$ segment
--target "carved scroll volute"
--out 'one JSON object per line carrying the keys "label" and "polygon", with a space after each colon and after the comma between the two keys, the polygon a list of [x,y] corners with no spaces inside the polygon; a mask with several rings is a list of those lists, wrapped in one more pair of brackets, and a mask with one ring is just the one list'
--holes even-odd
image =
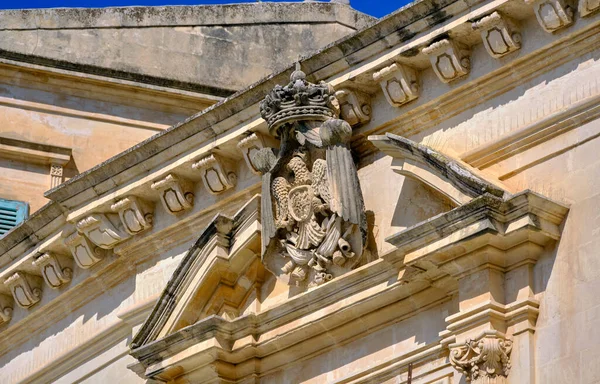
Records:
{"label": "carved scroll volute", "polygon": [[521,48],[521,35],[517,30],[514,22],[506,16],[502,16],[499,12],[495,12],[487,16],[472,24],[473,30],[479,30],[485,47],[488,53],[495,58],[499,58]]}
{"label": "carved scroll volute", "polygon": [[137,197],[133,196],[128,196],[111,205],[111,210],[117,213],[126,232],[133,235],[152,228],[153,218],[153,213],[152,205]]}
{"label": "carved scroll volute", "polygon": [[172,174],[168,174],[165,178],[156,181],[152,183],[151,188],[158,192],[162,204],[167,212],[173,215],[177,215],[192,208],[194,203],[193,184],[186,180],[178,177]]}
{"label": "carved scroll volute", "polygon": [[372,113],[369,95],[363,92],[346,88],[344,88],[337,91],[335,94],[339,102],[340,116],[352,126],[355,126],[369,122],[371,118],[371,113]]}
{"label": "carved scroll volute", "polygon": [[580,14],[582,17],[586,17],[596,13],[596,12],[600,11],[600,0],[579,0],[578,10]]}
{"label": "carved scroll volute", "polygon": [[18,305],[23,308],[28,308],[34,305],[40,301],[42,294],[41,278],[24,272],[16,272],[6,279],[4,283],[8,288],[12,294],[13,298]]}
{"label": "carved scroll volute", "polygon": [[237,147],[240,151],[248,167],[254,174],[260,175],[261,173],[258,168],[258,166],[253,160],[255,155],[262,149],[268,147],[274,147],[277,145],[276,141],[262,135],[258,133],[253,133],[243,139],[238,143]]}
{"label": "carved scroll volute", "polygon": [[512,348],[512,341],[506,339],[502,333],[495,331],[486,331],[475,339],[470,339],[463,343],[451,344],[449,357],[452,365],[457,371],[462,372],[465,376],[466,381],[475,384],[505,384],[510,368],[510,355]]}
{"label": "carved scroll volute", "polygon": [[102,260],[105,255],[105,251],[94,244],[85,237],[77,232],[73,232],[65,237],[64,243],[69,249],[76,263],[80,268],[85,269],[90,268]]}
{"label": "carved scroll volute", "polygon": [[430,45],[421,51],[428,56],[434,71],[440,80],[445,83],[448,83],[467,75],[469,73],[471,65],[468,49],[460,44],[449,39],[444,39]]}
{"label": "carved scroll volute", "polygon": [[93,214],[77,222],[77,230],[82,233],[91,241],[98,246],[105,249],[112,249],[114,246],[130,237],[128,233],[123,230],[118,215],[112,214]]}
{"label": "carved scroll volute", "polygon": [[215,154],[211,154],[192,164],[192,168],[200,172],[204,186],[212,194],[217,195],[235,186],[237,182],[237,176],[234,170],[234,163],[230,160]]}
{"label": "carved scroll volute", "polygon": [[525,0],[526,3],[532,5],[539,24],[547,33],[552,33],[573,24],[573,10],[566,4],[564,0]]}
{"label": "carved scroll volute", "polygon": [[34,260],[32,264],[39,269],[45,282],[50,288],[57,289],[70,282],[73,274],[72,265],[72,261],[70,258],[52,253],[46,252]]}
{"label": "carved scroll volute", "polygon": [[14,302],[11,297],[4,295],[0,294],[0,326],[5,323],[7,323],[11,320],[13,311],[13,305]]}
{"label": "carved scroll volute", "polygon": [[388,102],[395,107],[399,107],[419,97],[419,93],[420,89],[417,74],[415,70],[411,68],[397,63],[391,65],[380,70],[373,75],[373,79],[379,83],[384,94]]}

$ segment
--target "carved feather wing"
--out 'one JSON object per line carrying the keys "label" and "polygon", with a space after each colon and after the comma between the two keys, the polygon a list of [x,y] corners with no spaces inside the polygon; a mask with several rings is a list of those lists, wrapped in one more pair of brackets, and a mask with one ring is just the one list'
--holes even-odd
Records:
{"label": "carved feather wing", "polygon": [[349,149],[342,145],[334,145],[327,148],[327,172],[329,183],[330,195],[330,209],[345,220],[354,224],[361,225],[363,220],[364,208],[360,186],[356,169]]}
{"label": "carved feather wing", "polygon": [[327,178],[327,165],[326,160],[322,159],[316,159],[313,165],[312,174],[312,185],[315,192],[317,196],[321,197],[324,202],[329,205],[331,200],[330,192],[329,187],[329,182]]}

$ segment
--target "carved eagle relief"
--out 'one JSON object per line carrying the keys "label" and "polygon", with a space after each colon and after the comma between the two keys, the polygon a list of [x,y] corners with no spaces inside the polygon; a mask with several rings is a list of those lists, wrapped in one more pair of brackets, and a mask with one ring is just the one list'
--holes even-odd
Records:
{"label": "carved eagle relief", "polygon": [[296,70],[292,75],[291,82],[285,87],[277,86],[261,104],[261,114],[268,123],[271,134],[281,139],[281,145],[277,153],[268,147],[256,152],[253,161],[262,174],[262,203],[261,212],[262,234],[262,261],[276,259],[285,263],[278,269],[289,276],[289,283],[314,285],[325,282],[357,265],[363,253],[366,230],[366,224],[363,200],[357,173],[348,144],[352,131],[348,122],[335,118],[338,113],[337,102],[331,88],[324,83],[316,85],[306,81],[304,73]]}

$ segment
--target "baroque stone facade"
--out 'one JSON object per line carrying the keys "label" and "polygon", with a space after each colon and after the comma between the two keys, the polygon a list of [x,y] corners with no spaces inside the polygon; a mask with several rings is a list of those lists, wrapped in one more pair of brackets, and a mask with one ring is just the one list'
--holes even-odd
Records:
{"label": "baroque stone facade", "polygon": [[[412,4],[382,20],[373,20],[341,2],[102,10],[103,18],[86,19],[80,10],[40,10],[41,27],[20,12],[5,12],[0,20],[0,81],[7,84],[6,111],[31,125],[43,142],[8,134],[27,126],[1,128],[0,151],[9,180],[27,180],[47,190],[48,205],[32,204],[35,214],[0,239],[0,381],[8,383],[107,383],[364,383],[477,384],[592,383],[600,380],[599,347],[600,270],[596,224],[600,87],[600,12],[592,0],[575,4],[553,1],[423,1]],[[152,127],[162,132],[91,168],[105,157],[84,146],[111,146],[98,138],[103,125],[81,125],[70,145],[57,147],[52,139],[67,132],[73,118],[132,129]],[[115,45],[131,48],[135,55],[95,57],[88,46],[73,56],[67,71],[53,55],[52,43],[77,48],[79,36],[59,44],[56,35],[80,29],[102,30],[89,35],[101,40],[107,30],[114,29]],[[139,46],[137,38],[152,42],[158,28],[164,36],[202,36],[204,52],[179,57],[181,64],[195,59],[214,76],[192,71],[176,72],[177,53],[168,48],[173,60],[153,64],[137,59],[147,55],[162,57],[164,45]],[[305,57],[293,57],[285,33],[322,35],[324,29],[331,38],[346,37]],[[25,52],[29,34],[35,30],[45,43],[37,56]],[[53,106],[47,95],[52,93],[88,102]],[[221,64],[209,53],[222,51],[232,44]],[[34,125],[36,121],[54,122],[48,132]],[[268,45],[277,55],[246,47]],[[22,185],[16,182],[8,197],[14,199]],[[221,71],[240,74],[234,81]],[[243,47],[233,43],[243,35]]]}

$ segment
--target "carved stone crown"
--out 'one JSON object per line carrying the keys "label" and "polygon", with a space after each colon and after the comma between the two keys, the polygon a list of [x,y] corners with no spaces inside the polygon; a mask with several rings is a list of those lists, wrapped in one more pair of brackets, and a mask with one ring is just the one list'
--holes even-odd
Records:
{"label": "carved stone crown", "polygon": [[278,128],[284,124],[300,120],[315,120],[324,121],[330,118],[338,117],[339,111],[339,105],[334,95],[335,91],[331,86],[324,82],[318,84],[314,84],[307,81],[305,73],[298,69],[292,73],[289,84],[285,86],[276,85],[260,104],[260,109],[261,115],[267,122],[271,135],[278,137]]}

